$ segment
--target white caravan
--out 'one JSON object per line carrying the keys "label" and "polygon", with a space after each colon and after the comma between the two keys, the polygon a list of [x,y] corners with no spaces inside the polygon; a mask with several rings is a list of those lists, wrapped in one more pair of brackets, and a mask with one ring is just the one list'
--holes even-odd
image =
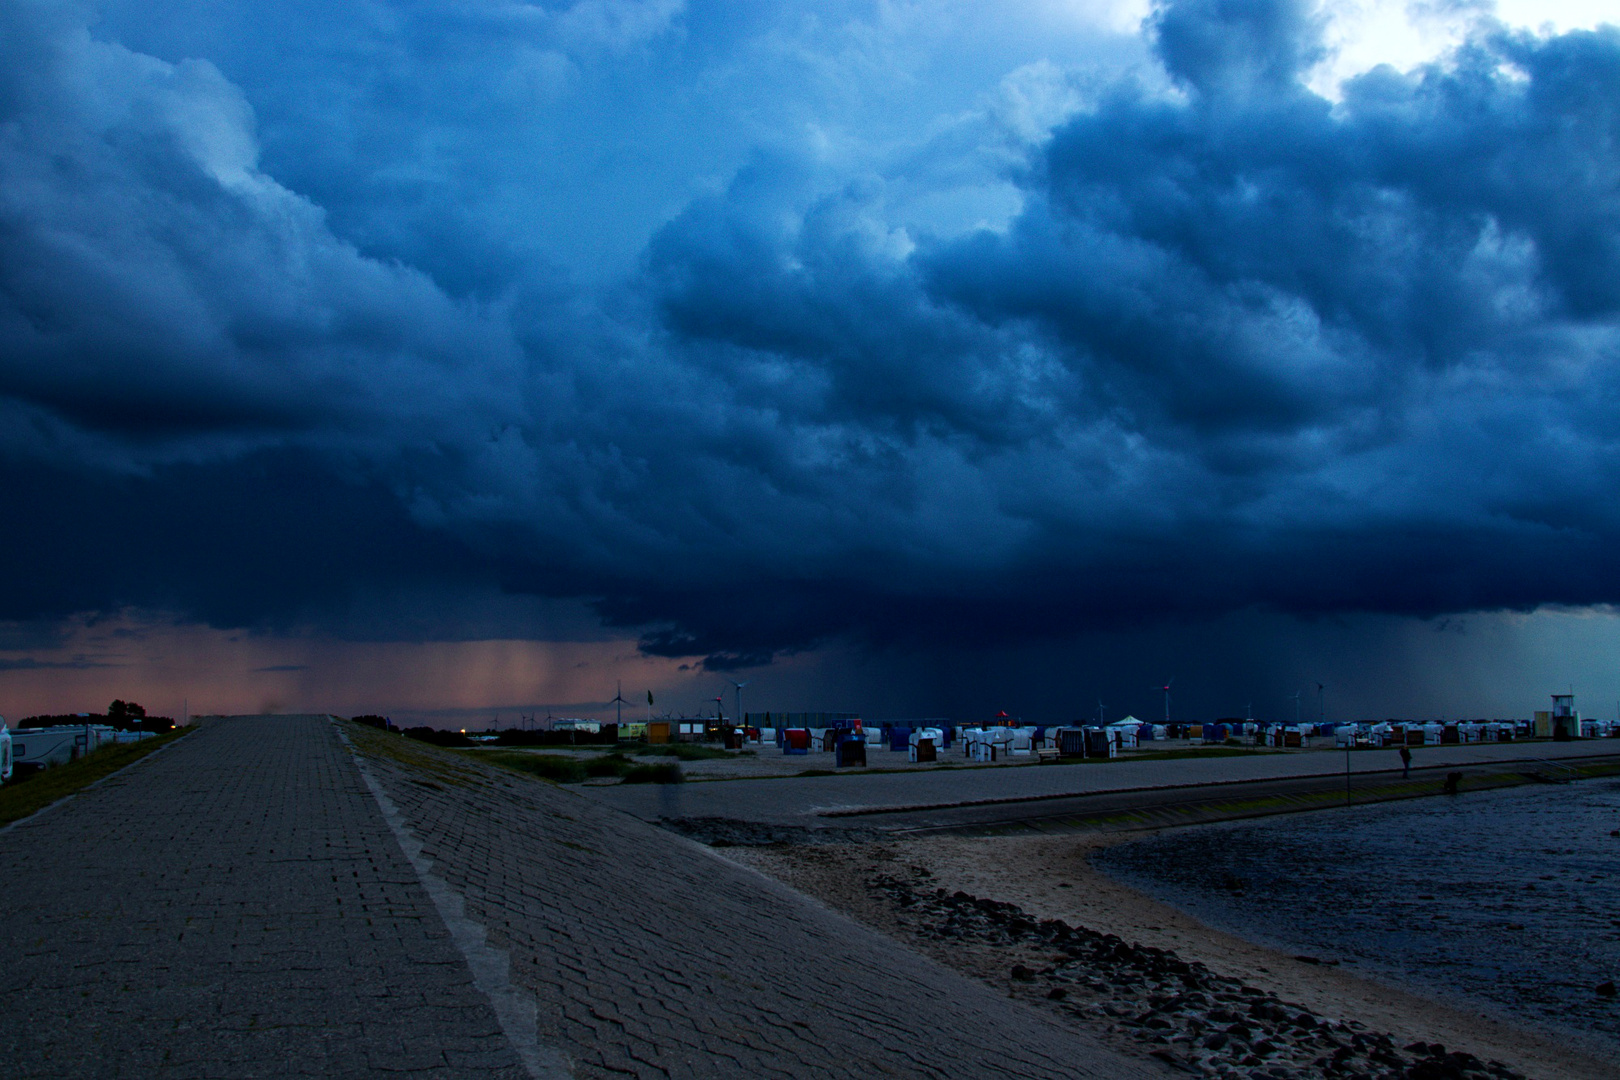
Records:
{"label": "white caravan", "polygon": [[57,726],[42,728],[19,728],[13,734],[12,755],[14,763],[35,768],[43,768],[73,760],[114,741],[115,733],[111,726],[87,724]]}

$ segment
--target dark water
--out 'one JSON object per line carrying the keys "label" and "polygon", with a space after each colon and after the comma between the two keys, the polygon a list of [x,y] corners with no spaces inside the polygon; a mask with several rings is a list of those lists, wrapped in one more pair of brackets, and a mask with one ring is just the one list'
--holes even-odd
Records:
{"label": "dark water", "polygon": [[1343,960],[1365,973],[1395,979],[1418,990],[1467,1001],[1538,1026],[1558,1026],[1620,1051],[1620,1002],[1596,994],[1594,986],[1620,977],[1620,835],[1620,780],[1595,780],[1215,825],[1171,833],[1099,852],[1095,864],[1125,882],[1189,911],[1212,926],[1294,953]]}

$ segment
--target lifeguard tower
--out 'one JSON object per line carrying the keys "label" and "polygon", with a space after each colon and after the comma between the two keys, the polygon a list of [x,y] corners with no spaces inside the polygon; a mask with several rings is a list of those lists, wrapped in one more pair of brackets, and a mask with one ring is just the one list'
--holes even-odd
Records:
{"label": "lifeguard tower", "polygon": [[1552,699],[1553,708],[1549,711],[1536,711],[1534,719],[1535,734],[1539,737],[1548,737],[1560,741],[1575,739],[1580,737],[1580,720],[1578,711],[1574,708],[1574,694],[1553,694]]}

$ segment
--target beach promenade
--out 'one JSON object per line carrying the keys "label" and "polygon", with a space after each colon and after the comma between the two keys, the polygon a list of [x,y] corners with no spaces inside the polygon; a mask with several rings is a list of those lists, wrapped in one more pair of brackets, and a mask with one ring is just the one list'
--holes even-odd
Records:
{"label": "beach promenade", "polygon": [[211,719],[170,747],[0,836],[0,1069],[22,1077],[271,1077],[303,1075],[421,1077],[1130,1077],[1164,1075],[1154,1062],[1121,1058],[1096,1041],[710,852],[570,791],[324,716]]}
{"label": "beach promenade", "polygon": [[[708,781],[663,788],[637,785],[582,788],[593,798],[647,820],[720,818],[791,827],[813,828],[926,822],[933,820],[921,808],[949,811],[939,821],[959,819],[963,808],[1029,801],[1032,812],[1042,812],[1035,802],[1122,792],[1185,789],[1206,785],[1284,783],[1310,777],[1343,777],[1347,754],[1329,748],[1304,751],[1149,760],[1120,759],[1047,765],[943,768],[908,772],[853,771],[836,775]],[[1433,746],[1413,748],[1413,775],[1441,778],[1448,769],[1472,769],[1503,762],[1570,761],[1606,757],[1620,753],[1620,740],[1600,739],[1562,743],[1530,742]],[[1351,774],[1360,781],[1401,775],[1401,763],[1397,749],[1358,750],[1348,755]],[[881,769],[888,751],[870,752],[868,764]],[[758,750],[761,755],[781,754],[772,746]]]}

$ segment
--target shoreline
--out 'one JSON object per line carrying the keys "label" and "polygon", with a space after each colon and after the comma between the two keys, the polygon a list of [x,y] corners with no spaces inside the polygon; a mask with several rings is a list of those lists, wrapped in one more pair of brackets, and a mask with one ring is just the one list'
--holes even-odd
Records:
{"label": "shoreline", "polygon": [[[720,853],[786,883],[953,966],[1019,994],[1022,988],[1008,981],[1007,951],[929,940],[892,911],[874,880],[893,880],[887,868],[900,868],[941,895],[956,894],[1013,905],[1032,921],[1054,920],[1116,938],[1151,953],[1159,950],[1329,1019],[1390,1034],[1396,1046],[1435,1044],[1501,1063],[1537,1080],[1598,1080],[1615,1075],[1600,1047],[1576,1046],[1573,1036],[1533,1032],[1463,1003],[1438,999],[1360,971],[1301,960],[1266,945],[1212,928],[1177,908],[1114,879],[1090,863],[1090,854],[1111,846],[1141,840],[1161,830],[1002,837],[939,836],[838,844],[726,848]],[[1166,1055],[1129,1041],[1136,1054]],[[1115,1027],[1101,1013],[1090,1023]]]}

